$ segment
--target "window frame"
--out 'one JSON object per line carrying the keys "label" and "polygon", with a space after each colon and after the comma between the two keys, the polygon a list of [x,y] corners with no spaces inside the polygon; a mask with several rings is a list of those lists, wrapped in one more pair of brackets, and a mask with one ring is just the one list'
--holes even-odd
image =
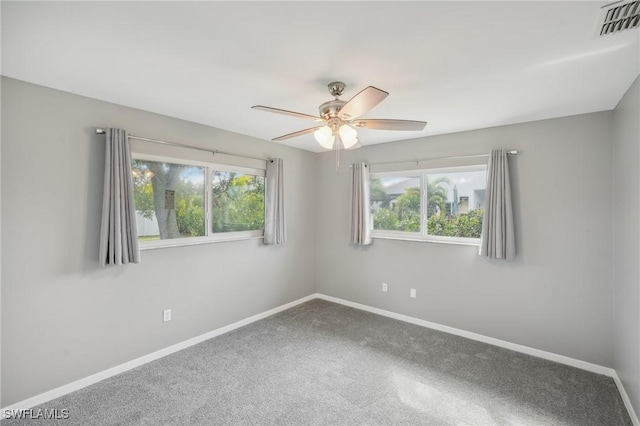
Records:
{"label": "window frame", "polygon": [[433,167],[408,170],[373,172],[370,173],[370,180],[388,177],[401,178],[403,177],[420,178],[420,232],[381,230],[374,228],[374,214],[371,210],[371,224],[372,238],[381,239],[389,239],[432,243],[480,246],[482,238],[453,237],[432,235],[428,234],[427,223],[428,219],[427,214],[427,183],[429,175],[436,174],[454,173],[475,172],[482,171],[487,172],[487,166],[486,162],[478,163],[479,164],[454,166]]}
{"label": "window frame", "polygon": [[264,238],[264,230],[238,231],[218,233],[213,233],[212,194],[213,185],[212,181],[213,171],[248,174],[265,178],[265,198],[266,196],[266,169],[187,159],[169,156],[144,153],[132,152],[131,156],[132,160],[151,161],[198,167],[204,167],[204,191],[205,235],[203,236],[142,241],[138,240],[139,250],[147,250],[163,248],[196,245],[232,241],[259,239]]}

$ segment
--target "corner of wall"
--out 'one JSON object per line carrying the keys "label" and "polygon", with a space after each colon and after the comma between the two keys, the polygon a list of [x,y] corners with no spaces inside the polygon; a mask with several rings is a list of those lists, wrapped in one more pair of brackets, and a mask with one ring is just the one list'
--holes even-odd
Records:
{"label": "corner of wall", "polygon": [[637,212],[640,208],[640,121],[640,76],[635,80],[621,99],[613,112],[612,139],[612,174],[612,251],[613,255],[612,272],[613,310],[613,366],[619,379],[619,386],[623,395],[636,412],[640,412],[640,268],[637,263],[640,256],[640,229],[636,215],[628,212]]}

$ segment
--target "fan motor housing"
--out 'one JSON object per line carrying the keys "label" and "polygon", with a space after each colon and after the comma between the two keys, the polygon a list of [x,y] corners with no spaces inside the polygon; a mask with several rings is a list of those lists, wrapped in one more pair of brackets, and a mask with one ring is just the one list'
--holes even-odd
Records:
{"label": "fan motor housing", "polygon": [[338,116],[340,109],[348,102],[336,99],[323,103],[319,108],[319,113],[322,118],[327,119],[333,118]]}

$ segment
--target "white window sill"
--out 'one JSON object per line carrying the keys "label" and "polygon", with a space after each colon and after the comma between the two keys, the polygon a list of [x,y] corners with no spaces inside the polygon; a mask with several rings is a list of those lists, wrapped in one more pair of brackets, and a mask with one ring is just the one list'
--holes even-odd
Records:
{"label": "white window sill", "polygon": [[404,241],[426,243],[446,244],[451,245],[456,245],[471,246],[480,247],[480,240],[470,239],[471,241],[467,240],[449,239],[444,240],[438,239],[418,237],[410,236],[388,235],[373,235],[372,238],[377,239],[395,240]]}
{"label": "white window sill", "polygon": [[158,240],[150,241],[143,241],[139,242],[139,247],[141,251],[153,250],[166,248],[188,246],[229,242],[233,241],[256,240],[265,238],[262,236],[239,236],[234,236],[210,238],[202,237],[179,239]]}

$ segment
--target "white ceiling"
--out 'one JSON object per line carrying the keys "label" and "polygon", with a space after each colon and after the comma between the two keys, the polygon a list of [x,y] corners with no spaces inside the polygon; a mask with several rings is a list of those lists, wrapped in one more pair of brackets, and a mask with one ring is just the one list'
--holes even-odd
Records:
{"label": "white ceiling", "polygon": [[[612,1],[526,2],[188,2],[2,2],[2,75],[98,99],[163,114],[267,140],[315,125],[312,121],[249,109],[252,105],[259,104],[316,115],[318,105],[332,98],[325,85],[337,79],[346,83],[345,100],[370,84],[391,93],[388,98],[363,117],[424,120],[429,123],[423,132],[403,132],[359,130],[360,140],[365,145],[569,115],[613,109],[640,71],[640,29],[603,37],[595,36],[600,7]],[[310,133],[285,143],[313,151],[322,151]]]}

